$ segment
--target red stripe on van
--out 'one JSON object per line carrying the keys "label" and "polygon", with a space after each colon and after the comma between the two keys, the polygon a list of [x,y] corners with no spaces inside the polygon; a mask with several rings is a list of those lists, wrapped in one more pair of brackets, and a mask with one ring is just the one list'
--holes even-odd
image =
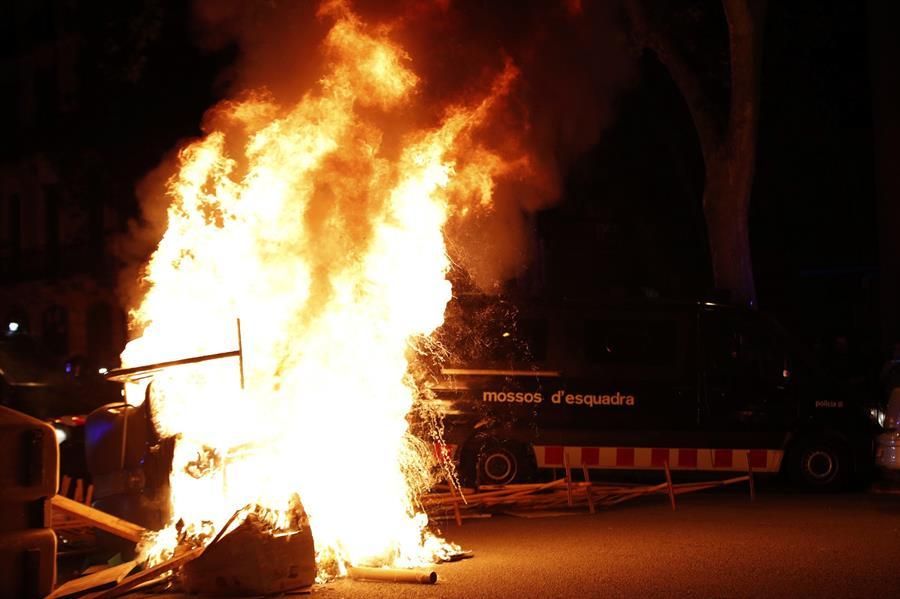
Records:
{"label": "red stripe on van", "polygon": [[715,449],[713,456],[713,467],[718,468],[730,468],[732,465],[732,449]]}
{"label": "red stripe on van", "polygon": [[684,468],[696,468],[698,463],[698,453],[696,449],[678,449],[678,466]]}
{"label": "red stripe on van", "polygon": [[764,449],[749,450],[748,460],[750,467],[758,469],[763,469],[767,468],[767,459],[768,451]]}
{"label": "red stripe on van", "polygon": [[634,466],[634,447],[618,447],[616,454],[616,466],[620,467],[623,466]]}
{"label": "red stripe on van", "polygon": [[581,464],[587,466],[594,466],[599,465],[599,447],[581,447]]}
{"label": "red stripe on van", "polygon": [[663,467],[665,463],[670,461],[670,450],[667,448],[653,448],[651,451],[651,466],[656,467]]}
{"label": "red stripe on van", "polygon": [[563,465],[563,446],[546,446],[544,452],[544,460],[547,465]]}

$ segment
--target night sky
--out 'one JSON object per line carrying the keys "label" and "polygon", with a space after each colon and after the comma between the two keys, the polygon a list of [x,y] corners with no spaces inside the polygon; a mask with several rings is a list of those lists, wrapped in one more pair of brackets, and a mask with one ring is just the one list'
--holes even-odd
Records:
{"label": "night sky", "polygon": [[[756,170],[751,205],[751,240],[760,308],[774,312],[812,344],[827,345],[834,335],[850,336],[855,346],[875,357],[885,348],[877,315],[879,270],[866,3],[804,0],[770,3],[766,21]],[[88,205],[100,195],[118,206],[123,222],[138,215],[135,189],[140,180],[185,140],[199,135],[204,112],[233,91],[239,49],[234,41],[211,43],[208,34],[200,35],[190,4],[146,1],[135,3],[61,3],[49,25],[38,9],[4,2],[8,19],[0,18],[6,58],[63,27],[80,39],[78,100],[75,114],[54,114],[27,126],[6,119],[7,134],[0,158],[12,162],[36,149],[57,154],[80,182],[74,197]],[[711,294],[712,281],[702,208],[703,163],[689,113],[667,71],[649,54],[638,60],[638,77],[617,99],[615,113],[596,143],[564,167],[561,202],[533,219],[542,247],[525,287],[540,294],[567,297],[595,295],[695,298]],[[713,79],[718,76],[721,34],[701,25],[692,34],[691,47]],[[4,94],[6,115],[15,113],[16,96]],[[700,12],[718,3],[697,2]],[[41,104],[40,84],[32,101]]]}

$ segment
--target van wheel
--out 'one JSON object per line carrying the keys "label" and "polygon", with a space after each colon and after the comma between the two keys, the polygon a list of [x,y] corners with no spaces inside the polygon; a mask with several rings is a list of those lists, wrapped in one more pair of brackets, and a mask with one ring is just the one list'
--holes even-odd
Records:
{"label": "van wheel", "polygon": [[849,453],[841,442],[833,439],[819,438],[801,440],[790,452],[790,461],[791,474],[794,482],[809,490],[818,491],[834,491],[842,489],[849,479],[849,472],[850,466]]}
{"label": "van wheel", "polygon": [[479,446],[471,462],[471,472],[480,485],[503,485],[528,479],[532,468],[523,450],[517,445],[492,441],[487,441]]}

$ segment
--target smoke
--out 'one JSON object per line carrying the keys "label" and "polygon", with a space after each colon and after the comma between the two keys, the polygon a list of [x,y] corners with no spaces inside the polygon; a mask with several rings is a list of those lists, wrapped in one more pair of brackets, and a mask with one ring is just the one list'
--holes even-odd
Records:
{"label": "smoke", "polygon": [[[499,153],[509,165],[491,188],[491,206],[457,215],[447,225],[448,247],[456,269],[483,291],[494,290],[529,264],[532,233],[528,227],[528,215],[554,204],[562,195],[562,178],[568,165],[598,139],[613,117],[616,101],[634,77],[634,59],[625,37],[618,3],[571,0],[518,0],[487,2],[476,0],[327,1],[322,2],[215,0],[196,0],[194,8],[197,43],[210,50],[236,43],[240,51],[236,63],[219,77],[235,99],[254,90],[265,90],[277,104],[295,103],[323,77],[322,42],[333,23],[332,14],[348,5],[364,21],[396,42],[408,55],[410,69],[419,77],[415,100],[406,109],[378,116],[384,135],[380,146],[387,158],[408,132],[435,126],[446,114],[447,106],[462,105],[483,94],[510,64],[518,74],[500,105],[494,106],[489,125],[475,131],[471,146]],[[143,264],[166,227],[165,175],[173,173],[171,156],[138,187],[144,223],[131,229],[128,243],[119,244],[120,255],[128,264]],[[134,288],[136,266],[123,274],[123,296],[130,306],[143,292]],[[217,109],[206,116],[205,131],[220,126]]]}
{"label": "smoke", "polygon": [[135,190],[140,210],[139,219],[129,221],[126,232],[112,239],[110,248],[122,265],[119,270],[117,291],[121,305],[130,310],[137,306],[147,290],[143,277],[143,271],[152,252],[156,248],[166,229],[168,203],[165,199],[167,182],[177,168],[177,150],[172,150],[162,159],[160,163],[139,182]]}

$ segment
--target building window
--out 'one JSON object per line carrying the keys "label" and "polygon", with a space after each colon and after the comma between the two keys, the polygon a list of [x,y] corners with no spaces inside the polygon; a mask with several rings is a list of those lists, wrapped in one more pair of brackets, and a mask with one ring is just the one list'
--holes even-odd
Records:
{"label": "building window", "polygon": [[18,194],[9,195],[6,215],[7,239],[7,252],[5,256],[8,261],[7,266],[4,271],[13,276],[19,271],[20,265],[22,246],[21,223],[22,218],[21,199]]}
{"label": "building window", "polygon": [[45,247],[47,259],[47,268],[50,273],[57,273],[59,268],[60,250],[60,198],[59,187],[53,183],[44,187],[45,215]]}
{"label": "building window", "polygon": [[[18,32],[15,6],[15,2],[0,2],[0,56],[8,56],[14,53],[17,44]],[[13,95],[11,94],[2,94],[5,95]]]}
{"label": "building window", "polygon": [[55,65],[49,67],[37,68],[34,74],[35,82],[35,96],[36,122],[48,125],[55,123],[60,107],[59,85]]}
{"label": "building window", "polygon": [[87,353],[89,357],[101,363],[109,362],[115,356],[113,322],[113,310],[107,302],[96,302],[89,307],[87,314]]}
{"label": "building window", "polygon": [[68,350],[69,336],[68,312],[64,307],[57,305],[52,305],[43,312],[42,319],[42,334],[44,343],[46,350],[56,356],[62,356],[66,354]]}

